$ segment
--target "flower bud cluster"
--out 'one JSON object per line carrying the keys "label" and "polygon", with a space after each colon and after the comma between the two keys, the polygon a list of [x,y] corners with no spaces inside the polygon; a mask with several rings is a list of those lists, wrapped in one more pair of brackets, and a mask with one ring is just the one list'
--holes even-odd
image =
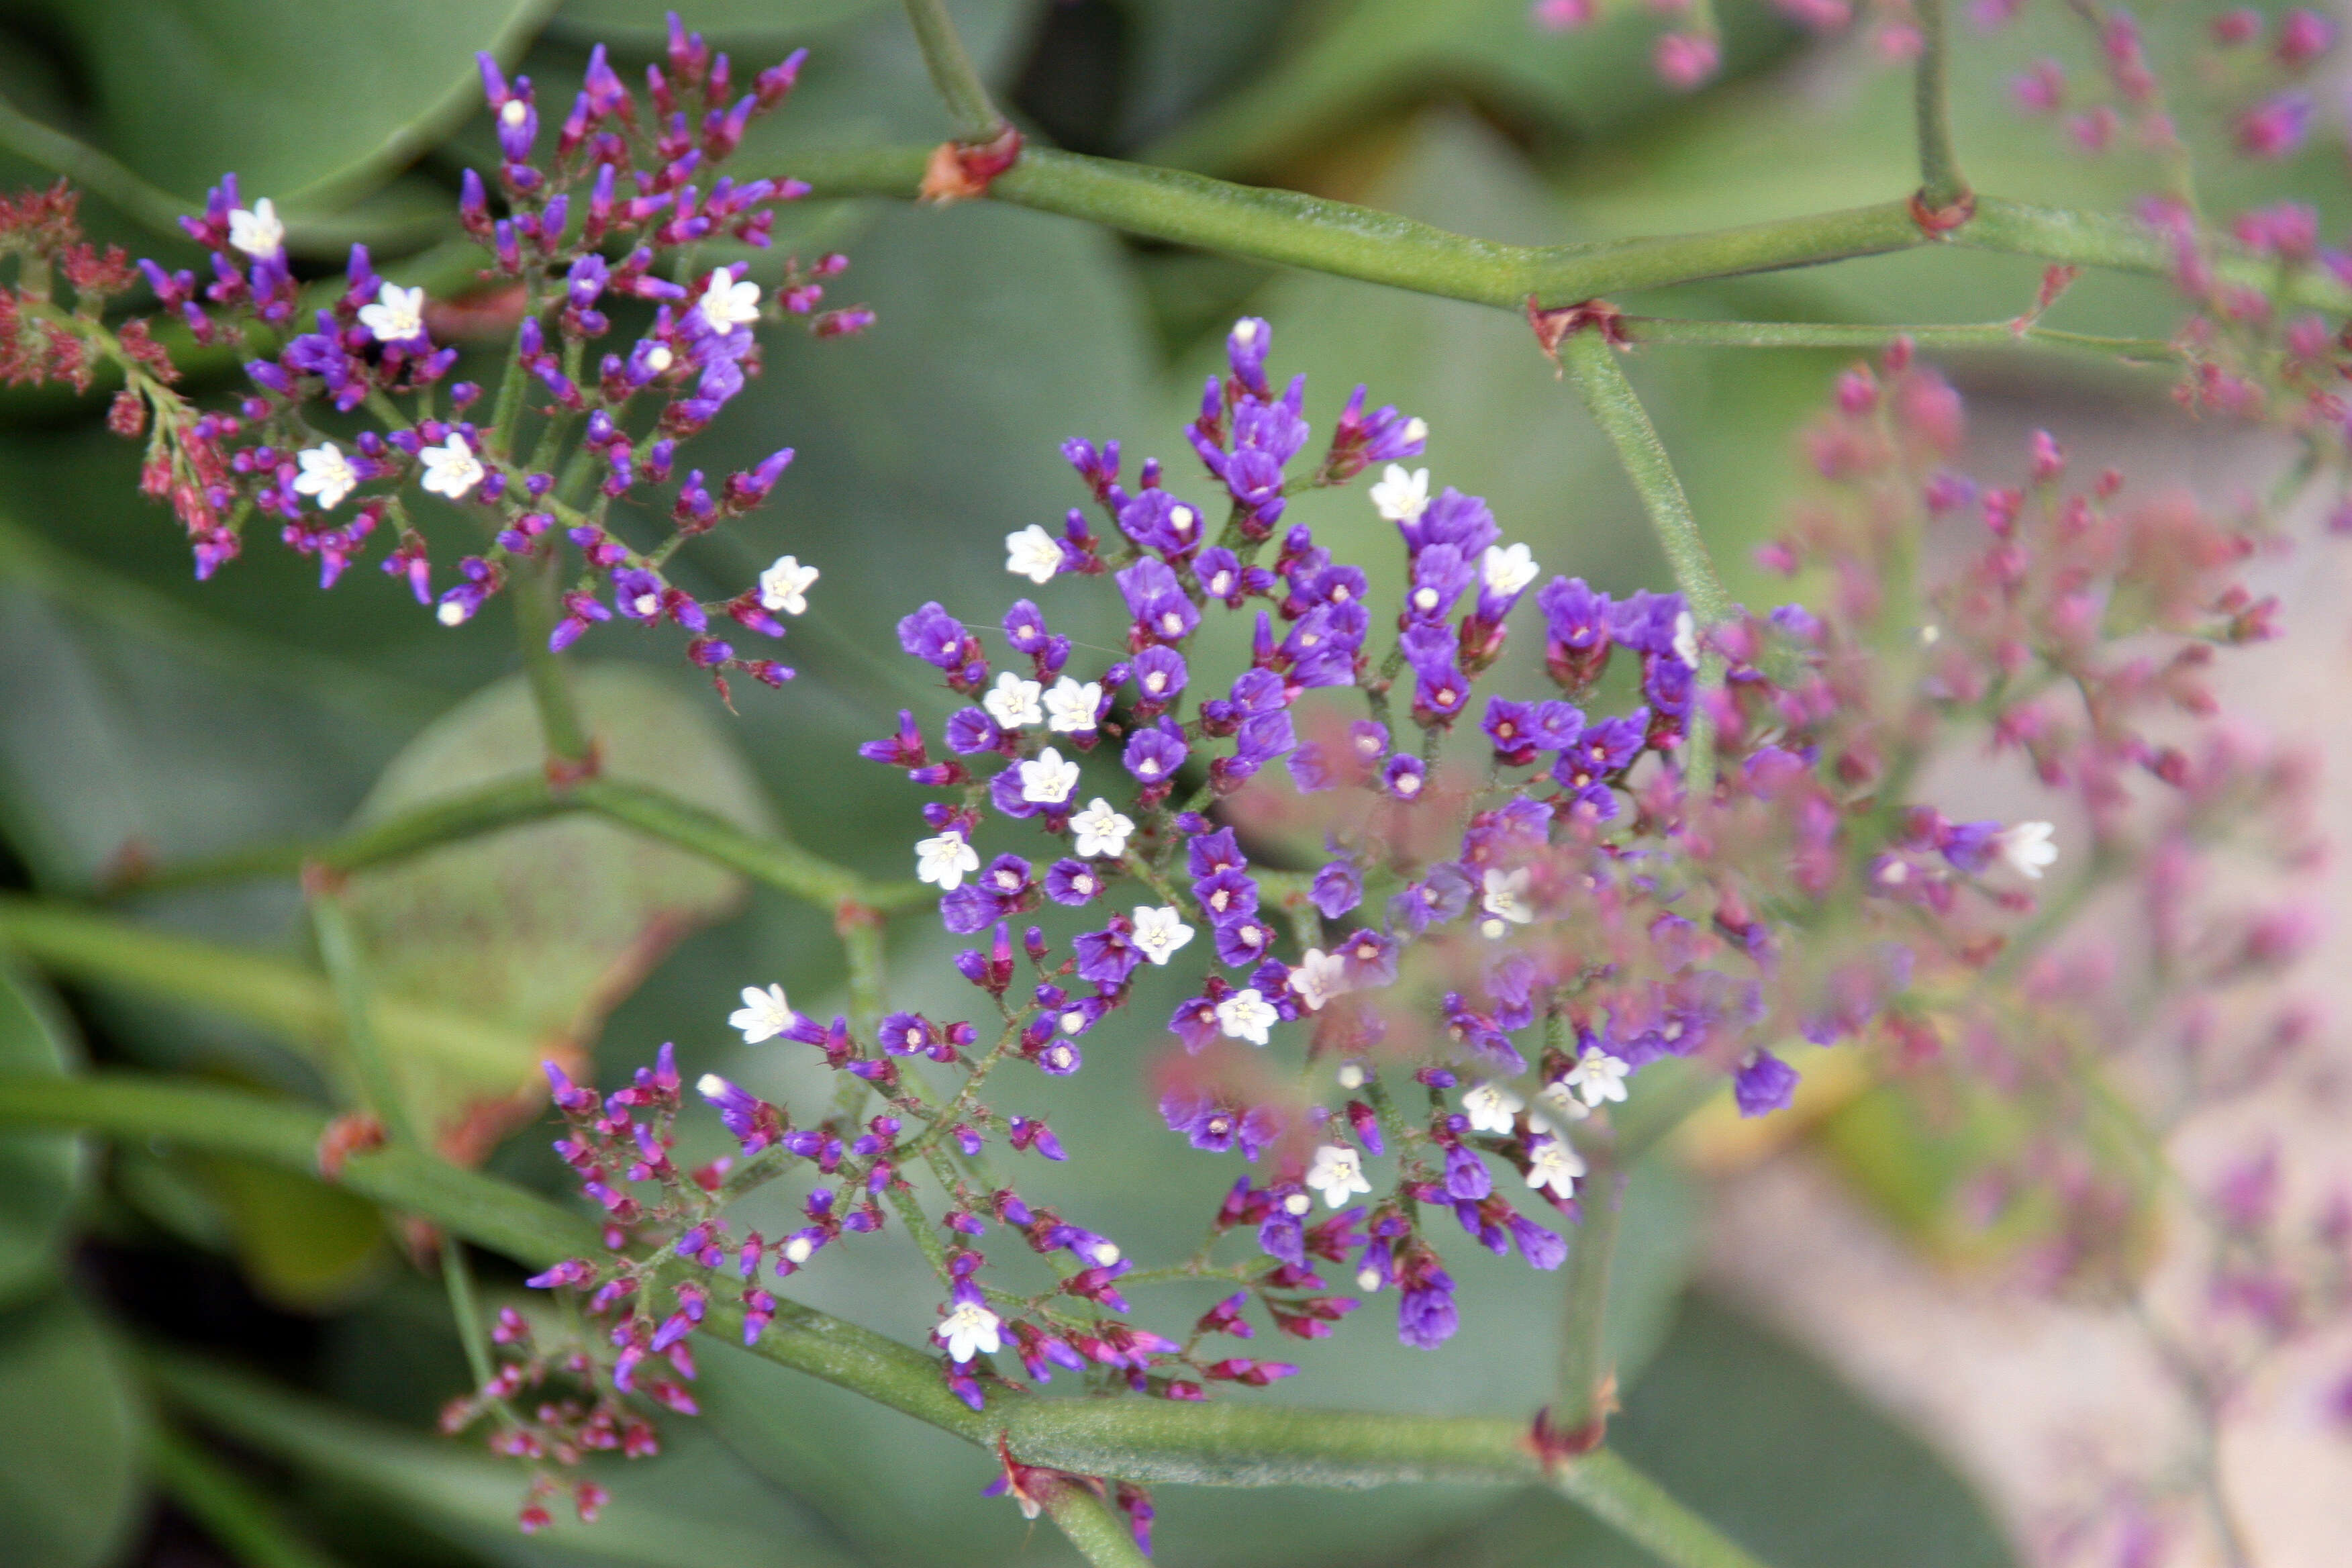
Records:
{"label": "flower bud cluster", "polygon": [[[150,435],[143,488],[172,505],[189,535],[201,578],[238,554],[247,525],[265,519],[332,584],[379,535],[391,544],[381,563],[454,627],[521,576],[561,606],[544,637],[559,650],[601,621],[675,626],[687,635],[686,657],[725,689],[730,670],[777,686],[793,672],[772,658],[738,653],[732,637],[781,637],[818,572],[785,555],[740,595],[706,603],[670,581],[666,563],[684,542],[761,505],[793,458],[789,447],[746,471],[714,477],[682,463],[679,452],[760,370],[755,327],[796,317],[818,338],[862,331],[871,311],[819,308],[845,258],[784,261],[781,284],[763,291],[742,261],[691,271],[695,247],[710,239],[768,247],[777,205],[806,194],[803,182],[767,176],[739,183],[720,171],[752,119],[776,108],[793,88],[800,52],[738,87],[730,62],[672,19],[666,61],[648,67],[642,93],[625,85],[600,46],[561,125],[542,128],[534,84],[480,57],[482,82],[501,158],[492,179],[465,172],[457,218],[488,253],[477,294],[459,305],[379,275],[365,247],[354,245],[340,282],[301,283],[287,251],[287,225],[268,195],[247,202],[232,174],[183,226],[210,254],[208,275],[138,264],[161,309],[200,343],[275,342],[244,367],[254,390],[230,409],[200,413],[162,387],[169,370],[139,323],[110,335],[90,317],[61,332],[44,308],[29,327],[12,295],[0,331],[17,370],[86,381],[90,356],[145,366],[117,405],[116,429]],[[411,505],[419,491],[460,512],[478,537],[436,590],[428,536]],[[457,343],[489,321],[512,326],[507,363],[494,394],[459,379]],[[93,303],[128,283],[121,260],[82,268]],[[664,536],[640,543],[616,507],[667,511]],[[28,206],[26,233],[47,234]]]}

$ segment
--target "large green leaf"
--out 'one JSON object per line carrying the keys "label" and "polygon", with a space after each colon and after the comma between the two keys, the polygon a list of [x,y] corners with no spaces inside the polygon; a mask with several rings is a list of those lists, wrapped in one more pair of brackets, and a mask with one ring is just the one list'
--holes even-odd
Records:
{"label": "large green leaf", "polygon": [[268,194],[287,206],[332,206],[376,184],[436,144],[476,105],[476,51],[514,58],[552,7],[553,0],[404,0],[393,5],[364,0],[144,0],[131,6],[94,0],[42,0],[79,48],[106,148],[159,185],[194,197],[226,172],[237,172],[248,200]]}
{"label": "large green leaf", "polygon": [[[1768,1563],[1807,1568],[2011,1568],[2017,1560],[1978,1496],[1927,1444],[1874,1406],[1809,1354],[1705,1294],[1689,1298],[1671,1337],[1611,1427],[1611,1443],[1674,1495]],[[1653,1568],[1656,1560],[1555,1496],[1528,1492],[1473,1531],[1444,1539],[1399,1562],[1433,1568],[1510,1568],[1538,1561],[1591,1568]]]}
{"label": "large green leaf", "polygon": [[0,1316],[0,1429],[10,1434],[0,1472],[0,1568],[96,1568],[115,1559],[137,1521],[142,1443],[147,1414],[113,1342],[78,1297],[62,1291]]}
{"label": "large green leaf", "polygon": [[[53,1277],[86,1160],[80,1142],[70,1135],[16,1131],[0,1134],[0,1307],[16,1301],[29,1289]],[[78,1062],[81,1051],[65,1017],[44,986],[0,962],[0,1071],[13,1075],[63,1076]]]}
{"label": "large green leaf", "polygon": [[[521,1091],[525,1109],[539,1104],[536,1065],[542,1057],[572,1061],[594,1037],[605,1015],[686,932],[732,911],[742,897],[742,879],[709,862],[601,820],[578,816],[503,831],[353,877],[348,897],[376,983],[388,992],[434,1000],[511,1030],[532,1052],[525,1060],[485,1060],[477,1074],[415,1059],[394,1062],[416,1110],[446,1144],[477,1154],[505,1127],[507,1108]],[[580,668],[572,682],[607,777],[655,784],[754,832],[772,831],[773,819],[711,700],[705,693],[629,665],[610,664]],[[544,748],[527,683],[518,676],[488,688],[427,728],[390,764],[357,815],[360,826],[543,764]]]}

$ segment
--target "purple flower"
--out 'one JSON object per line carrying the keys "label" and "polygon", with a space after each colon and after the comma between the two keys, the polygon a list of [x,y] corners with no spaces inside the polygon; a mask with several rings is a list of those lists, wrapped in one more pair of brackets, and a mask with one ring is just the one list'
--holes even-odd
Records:
{"label": "purple flower", "polygon": [[1397,524],[1410,552],[1416,556],[1434,545],[1453,545],[1465,561],[1474,561],[1501,536],[1486,504],[1481,498],[1465,496],[1449,487],[1415,519],[1402,521]]}
{"label": "purple flower", "polygon": [[1055,862],[1048,869],[1044,881],[1045,895],[1055,903],[1074,907],[1085,906],[1102,892],[1104,885],[1101,874],[1089,863],[1066,858]]}
{"label": "purple flower", "polygon": [[1444,924],[1460,917],[1468,908],[1474,889],[1472,879],[1461,868],[1450,862],[1441,862],[1428,868],[1421,880],[1411,885],[1391,900],[1389,913],[1391,923],[1419,935],[1432,924]]}
{"label": "purple flower", "polygon": [[1338,949],[1349,984],[1357,990],[1382,987],[1395,983],[1398,967],[1398,945],[1393,938],[1367,927],[1352,932]]}
{"label": "purple flower", "polygon": [[1414,621],[1442,622],[1451,615],[1455,601],[1475,575],[1473,566],[1457,546],[1439,543],[1419,552],[1412,562],[1412,581],[1405,600],[1405,614]]}
{"label": "purple flower", "polygon": [[1150,641],[1171,643],[1182,641],[1198,626],[1200,616],[1173,572],[1160,560],[1146,557],[1116,575],[1139,637]]}
{"label": "purple flower", "polygon": [[1564,1260],[1567,1253],[1567,1242],[1558,1234],[1513,1213],[1507,1222],[1525,1260],[1531,1268],[1547,1271],[1557,1268]]}
{"label": "purple flower", "polygon": [[1115,918],[1108,928],[1102,931],[1081,933],[1074,942],[1079,976],[1093,984],[1108,988],[1122,986],[1142,959],[1129,941],[1129,928],[1123,918]]}
{"label": "purple flower", "polygon": [[1759,1049],[1737,1072],[1734,1084],[1735,1099],[1742,1117],[1757,1117],[1789,1106],[1801,1074],[1769,1052]]}
{"label": "purple flower", "polygon": [[1581,710],[1567,702],[1550,699],[1533,705],[1527,721],[1527,737],[1538,751],[1559,752],[1572,746],[1580,736],[1584,720]]}
{"label": "purple flower", "polygon": [[1253,913],[1239,915],[1216,922],[1213,928],[1215,945],[1221,962],[1232,967],[1247,968],[1261,963],[1271,950],[1275,938],[1272,928]]}
{"label": "purple flower", "polygon": [[1459,1328],[1459,1316],[1453,1294],[1454,1283],[1443,1268],[1427,1268],[1401,1293],[1399,1308],[1399,1336],[1402,1342],[1413,1348],[1434,1349],[1448,1341]]}
{"label": "purple flower", "polygon": [[1309,899],[1326,919],[1337,920],[1356,908],[1361,901],[1363,891],[1360,875],[1350,861],[1339,860],[1327,864],[1317,874],[1311,886]]}
{"label": "purple flower", "polygon": [[1616,605],[1612,613],[1610,632],[1615,642],[1643,653],[1663,656],[1673,655],[1676,624],[1685,606],[1679,593],[1658,595],[1639,589],[1631,599]]}
{"label": "purple flower", "polygon": [[1172,558],[1180,557],[1199,547],[1204,535],[1200,510],[1159,489],[1148,489],[1127,500],[1118,510],[1117,522],[1122,532],[1141,548]]}
{"label": "purple flower", "polygon": [[945,741],[950,749],[960,754],[971,755],[994,751],[1005,737],[983,710],[975,707],[967,707],[951,715],[945,728]]}
{"label": "purple flower", "polygon": [[1545,617],[1549,639],[1561,647],[1582,654],[1608,647],[1613,605],[1609,595],[1592,591],[1581,578],[1555,577],[1538,593],[1537,605]]}
{"label": "purple flower", "polygon": [[1244,869],[1248,863],[1239,849],[1234,828],[1226,827],[1212,832],[1196,834],[1187,843],[1187,870],[1196,879],[1210,878],[1227,870]]}
{"label": "purple flower", "polygon": [[1475,1152],[1458,1143],[1447,1149],[1445,1156],[1445,1191],[1454,1200],[1474,1202],[1486,1198],[1493,1190],[1491,1175],[1484,1163]]}
{"label": "purple flower", "polygon": [[956,671],[967,659],[967,636],[961,623],[951,616],[936,602],[928,602],[917,611],[901,619],[897,628],[903,650],[945,671]]}
{"label": "purple flower", "polygon": [[1481,726],[1500,759],[1507,763],[1521,763],[1532,760],[1538,747],[1533,705],[1499,697],[1490,697]]}
{"label": "purple flower", "polygon": [[1209,598],[1223,602],[1231,608],[1238,608],[1252,585],[1250,575],[1237,556],[1230,550],[1218,545],[1202,552],[1195,564],[1195,574],[1202,592]]}
{"label": "purple flower", "polygon": [[1172,648],[1156,646],[1143,649],[1133,660],[1132,676],[1140,698],[1139,709],[1156,712],[1179,698],[1185,689],[1189,674],[1184,658]]}
{"label": "purple flower", "polygon": [[1286,763],[1295,786],[1302,794],[1328,791],[1335,786],[1336,781],[1324,750],[1319,743],[1310,742],[1297,747],[1290,753]]}
{"label": "purple flower", "polygon": [[[1170,1026],[1191,1054],[1197,1054],[1213,1041],[1221,1032],[1215,1012],[1215,1002],[1212,997],[1202,996],[1191,999],[1178,1005],[1171,1018]],[[1171,1129],[1181,1131],[1171,1119]],[[1196,1139],[1195,1147],[1206,1147]]]}
{"label": "purple flower", "polygon": [[1122,756],[1128,771],[1147,785],[1163,784],[1172,778],[1189,753],[1180,728],[1164,717],[1155,727],[1138,731],[1130,739]]}
{"label": "purple flower", "polygon": [[1213,921],[1228,919],[1256,912],[1261,893],[1255,880],[1240,869],[1227,868],[1197,879],[1192,884],[1194,896]]}

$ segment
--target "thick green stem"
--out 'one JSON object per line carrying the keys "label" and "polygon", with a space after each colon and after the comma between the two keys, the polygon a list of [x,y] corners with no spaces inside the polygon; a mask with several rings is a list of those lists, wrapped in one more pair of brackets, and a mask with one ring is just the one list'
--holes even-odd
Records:
{"label": "thick green stem", "polygon": [[2090,354],[2115,362],[2171,365],[2183,357],[2178,346],[2161,340],[2107,337],[2054,331],[2036,326],[2019,329],[2009,322],[1894,325],[1795,322],[1721,321],[1625,316],[1618,319],[1617,328],[1627,340],[1637,344],[1682,347],[1873,350],[1903,339],[1929,349],[1996,349],[2024,345]]}
{"label": "thick green stem", "polygon": [[[1607,1449],[1545,1471],[1519,1420],[1326,1411],[1222,1402],[1046,1399],[996,1389],[984,1414],[971,1411],[945,1388],[935,1358],[814,1310],[787,1302],[755,1349],[764,1358],[837,1384],[993,1451],[1001,1438],[1022,1462],[1124,1480],[1235,1486],[1307,1485],[1354,1487],[1419,1479],[1521,1484],[1543,1479],[1646,1545],[1674,1568],[1747,1568],[1748,1559]],[[73,1079],[0,1077],[0,1124],[58,1127],[223,1152],[309,1173],[326,1119],[316,1110],[247,1093],[112,1073]],[[351,1193],[418,1217],[534,1268],[601,1253],[598,1226],[589,1218],[502,1180],[396,1146],[351,1155],[338,1184]],[[714,1300],[704,1331],[740,1342],[740,1307]]]}
{"label": "thick green stem", "polygon": [[961,139],[971,143],[986,142],[998,135],[1004,125],[941,0],[905,0],[906,8],[931,79]]}
{"label": "thick green stem", "polygon": [[1914,0],[1914,9],[1922,45],[1915,67],[1915,108],[1918,162],[1921,174],[1920,205],[1931,213],[1946,213],[1961,205],[1970,193],[1954,150],[1948,106],[1948,41],[1943,0]]}
{"label": "thick green stem", "polygon": [[392,862],[473,837],[573,811],[590,811],[829,910],[846,897],[884,913],[912,908],[936,896],[919,882],[870,883],[785,839],[752,835],[731,821],[650,786],[601,776],[561,790],[536,774],[481,785],[334,838],[283,843],[126,876],[107,889],[116,894],[169,890],[233,880],[289,875],[312,863],[342,873]]}
{"label": "thick green stem", "polygon": [[509,595],[513,601],[520,655],[551,762],[568,765],[568,771],[576,771],[592,758],[594,744],[579,709],[562,657],[549,646],[557,621],[558,584],[554,574],[558,559],[552,552],[543,561],[519,567]]}
{"label": "thick green stem", "polygon": [[1560,1433],[1580,1433],[1595,1422],[1604,1422],[1613,1404],[1613,1369],[1609,1365],[1604,1340],[1607,1296],[1625,1181],[1611,1159],[1596,1157],[1584,1183],[1580,1222],[1572,1236],[1567,1267],[1557,1390],[1550,1423]]}
{"label": "thick green stem", "polygon": [[1137,1544],[1124,1515],[1103,1497],[1083,1486],[1059,1485],[1042,1501],[1044,1510],[1084,1558],[1097,1568],[1149,1568],[1150,1561]]}
{"label": "thick green stem", "polygon": [[[1374,209],[1186,173],[1033,147],[990,185],[991,198],[1087,220],[1149,237],[1516,310],[1532,295],[1549,305],[1722,277],[1768,272],[1906,249],[1928,242],[1905,200],[1694,234],[1541,247],[1515,246],[1453,233]],[[2176,263],[2166,237],[2128,216],[2052,209],[1979,195],[1974,219],[1946,234],[1948,243],[2066,263],[2167,277]],[[929,148],[885,147],[798,153],[788,172],[826,196],[917,195]],[[2214,264],[2221,277],[2292,303],[2336,312],[2352,311],[2352,289],[2322,268],[2305,268],[2282,282],[2274,263],[2217,241]]]}
{"label": "thick green stem", "polygon": [[160,1422],[151,1435],[148,1456],[151,1472],[164,1494],[245,1568],[335,1568],[334,1562],[293,1531],[272,1502],[185,1436]]}

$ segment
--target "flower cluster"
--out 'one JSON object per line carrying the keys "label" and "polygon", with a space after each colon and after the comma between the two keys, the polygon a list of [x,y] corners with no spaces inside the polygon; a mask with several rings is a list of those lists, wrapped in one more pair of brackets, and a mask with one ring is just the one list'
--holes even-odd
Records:
{"label": "flower cluster", "polygon": [[[287,222],[266,195],[249,202],[230,175],[183,226],[211,255],[208,274],[138,263],[166,319],[201,343],[275,342],[244,367],[254,390],[228,410],[200,412],[168,389],[171,366],[140,321],[108,332],[95,309],[136,276],[119,255],[99,258],[72,243],[70,196],[26,197],[0,218],[28,263],[18,289],[5,297],[4,374],[87,381],[94,359],[119,364],[129,378],[111,423],[123,435],[150,434],[143,488],[173,506],[205,578],[238,553],[247,524],[263,517],[332,584],[380,534],[391,543],[381,563],[452,626],[512,583],[529,581],[527,617],[556,650],[609,619],[682,628],[688,659],[726,689],[729,670],[776,686],[793,673],[772,658],[739,655],[725,631],[780,638],[818,572],[786,555],[733,598],[706,603],[670,580],[665,567],[682,544],[763,502],[793,457],[788,447],[746,471],[713,478],[680,464],[679,452],[760,370],[759,324],[799,317],[818,338],[862,331],[872,312],[819,308],[845,258],[783,263],[781,281],[764,290],[742,260],[696,271],[691,258],[706,240],[767,248],[777,206],[808,189],[791,178],[734,179],[719,172],[754,118],[777,108],[795,84],[801,53],[738,85],[731,63],[672,19],[666,60],[648,67],[641,99],[596,48],[570,110],[545,136],[532,83],[480,57],[482,80],[502,160],[490,182],[466,171],[457,216],[488,259],[461,306],[378,273],[365,246],[353,246],[341,278],[305,285],[289,256]],[[416,491],[463,515],[478,537],[438,592]],[[486,321],[513,329],[497,392],[459,378],[457,335],[475,335]],[[47,303],[46,261],[56,259],[84,302],[71,317]],[[666,510],[662,538],[634,543],[619,508]]]}

